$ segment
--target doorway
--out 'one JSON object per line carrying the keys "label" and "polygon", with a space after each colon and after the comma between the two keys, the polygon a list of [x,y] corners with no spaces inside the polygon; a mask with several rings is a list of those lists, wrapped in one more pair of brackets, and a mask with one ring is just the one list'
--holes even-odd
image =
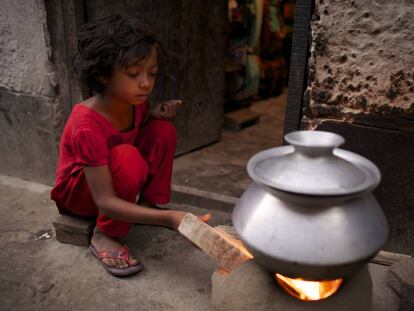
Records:
{"label": "doorway", "polygon": [[[246,171],[246,164],[253,155],[266,149],[279,146],[283,143],[284,125],[291,50],[292,44],[295,1],[260,0],[256,1],[240,0],[228,0],[228,25],[225,68],[226,76],[226,99],[224,107],[224,123],[220,141],[216,143],[176,158],[174,164],[173,187],[173,197],[181,203],[187,202],[208,208],[226,209],[231,210],[251,181]],[[208,196],[209,200],[202,199]]]}
{"label": "doorway", "polygon": [[[121,1],[88,1],[79,0],[66,2],[62,9],[63,16],[74,15],[73,19],[65,19],[62,32],[66,34],[62,54],[68,52],[67,61],[62,61],[62,68],[70,68],[76,42],[75,37],[80,24],[98,17],[113,14],[128,16],[142,16],[159,36],[170,56],[168,70],[160,76],[152,100],[157,101],[178,98],[183,99],[184,105],[175,122],[179,138],[173,184],[182,189],[187,187],[237,198],[250,181],[245,170],[247,160],[255,153],[281,144],[285,125],[285,106],[288,101],[287,116],[294,98],[300,107],[303,92],[297,89],[287,95],[288,79],[290,87],[293,78],[297,85],[303,84],[306,55],[301,57],[300,62],[292,60],[300,54],[294,52],[290,61],[293,32],[293,15],[299,3],[299,9],[309,11],[311,1],[268,0],[196,1],[185,0]],[[251,126],[243,127],[238,133],[223,129],[225,114],[236,112],[241,109],[247,109],[259,118]],[[309,26],[309,20],[299,19],[300,23]],[[71,92],[77,89],[71,78]],[[295,70],[289,75],[289,63]],[[300,115],[295,115],[297,125]]]}

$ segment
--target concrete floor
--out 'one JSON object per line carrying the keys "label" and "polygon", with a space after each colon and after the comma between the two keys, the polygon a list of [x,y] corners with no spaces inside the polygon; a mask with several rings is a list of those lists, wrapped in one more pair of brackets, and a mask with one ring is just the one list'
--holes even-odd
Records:
{"label": "concrete floor", "polygon": [[[52,220],[57,214],[57,210],[49,199],[49,192],[38,193],[4,184],[0,186],[1,207],[0,264],[0,310],[160,310],[212,310],[210,301],[211,291],[210,278],[217,265],[190,242],[178,233],[164,228],[147,226],[134,226],[125,242],[129,245],[132,252],[147,266],[139,275],[126,278],[116,278],[107,274],[85,247],[57,243],[52,228]],[[230,213],[214,211],[212,225],[230,224]],[[195,213],[202,213],[206,211],[192,206],[170,204],[171,208],[189,211]],[[35,238],[48,231],[52,237],[44,239]]]}
{"label": "concrete floor", "polygon": [[[49,198],[49,187],[27,184],[0,176],[0,249],[0,310],[121,310],[211,310],[211,276],[217,267],[215,262],[178,233],[164,228],[134,225],[130,234],[125,240],[134,255],[146,265],[146,269],[137,275],[127,278],[115,278],[107,274],[85,247],[62,244],[55,240],[51,222],[57,215],[57,210]],[[212,225],[231,224],[232,206],[250,182],[245,169],[247,161],[255,153],[281,144],[286,92],[279,97],[256,103],[250,108],[261,115],[260,123],[236,133],[224,131],[220,142],[174,159],[173,187],[181,187],[199,195],[175,197],[169,207],[194,213],[213,212]],[[196,200],[202,196],[217,198],[220,203],[227,200],[227,204],[213,206],[214,200]],[[50,233],[50,238],[36,239],[44,233]]]}
{"label": "concrete floor", "polygon": [[[217,265],[190,242],[178,233],[164,228],[148,226],[133,226],[130,234],[125,240],[132,252],[146,265],[146,269],[137,275],[126,278],[116,278],[107,274],[85,247],[57,243],[52,227],[52,220],[58,215],[54,204],[49,198],[49,187],[8,179],[3,176],[0,180],[0,201],[1,205],[0,232],[0,286],[0,310],[7,310],[173,310],[211,310],[211,277]],[[250,182],[245,171],[246,162],[255,152],[281,144],[280,133],[281,125],[275,122],[275,114],[283,115],[285,93],[281,97],[258,103],[251,108],[262,115],[259,124],[237,133],[224,132],[221,142],[175,159],[174,183],[226,194],[230,196],[238,197]],[[211,209],[202,207],[189,201],[184,204],[171,203],[168,207],[195,213],[202,213]],[[216,210],[210,225],[231,224],[231,210]],[[50,233],[50,238],[37,239],[45,233]],[[276,135],[266,136],[269,131]]]}

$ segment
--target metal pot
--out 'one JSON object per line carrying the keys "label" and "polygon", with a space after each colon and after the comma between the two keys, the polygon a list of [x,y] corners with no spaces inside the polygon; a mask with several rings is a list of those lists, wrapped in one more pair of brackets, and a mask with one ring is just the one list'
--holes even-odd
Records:
{"label": "metal pot", "polygon": [[259,153],[251,158],[247,167],[249,175],[254,181],[245,192],[233,212],[233,223],[244,244],[254,256],[255,261],[271,271],[293,278],[298,277],[310,280],[326,280],[349,276],[372,258],[385,242],[388,235],[388,226],[382,210],[370,192],[380,183],[380,173],[377,167],[367,159],[354,153],[336,148],[344,142],[344,138],[334,133],[315,131],[298,131],[285,136],[286,141],[292,145],[274,148]]}

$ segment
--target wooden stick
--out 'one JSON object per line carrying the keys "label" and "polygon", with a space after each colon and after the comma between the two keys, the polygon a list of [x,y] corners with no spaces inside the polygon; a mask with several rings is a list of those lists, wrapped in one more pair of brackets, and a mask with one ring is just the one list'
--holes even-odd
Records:
{"label": "wooden stick", "polygon": [[396,253],[384,251],[379,251],[376,256],[372,259],[371,260],[372,263],[380,264],[382,265],[389,266],[396,262],[405,258],[410,258],[411,256],[403,254]]}

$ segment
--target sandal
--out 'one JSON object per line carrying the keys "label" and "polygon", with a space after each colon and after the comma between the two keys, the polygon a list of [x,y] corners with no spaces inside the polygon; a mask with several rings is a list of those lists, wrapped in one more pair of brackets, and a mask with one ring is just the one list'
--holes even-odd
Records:
{"label": "sandal", "polygon": [[[89,249],[92,253],[100,262],[107,272],[115,276],[128,276],[136,273],[140,271],[144,268],[143,264],[139,262],[139,263],[135,265],[131,265],[130,253],[128,248],[125,244],[120,251],[97,251],[94,245],[90,244]],[[112,267],[106,264],[101,260],[105,258],[112,259],[120,259],[124,260],[128,263],[128,267],[124,268]]]}

